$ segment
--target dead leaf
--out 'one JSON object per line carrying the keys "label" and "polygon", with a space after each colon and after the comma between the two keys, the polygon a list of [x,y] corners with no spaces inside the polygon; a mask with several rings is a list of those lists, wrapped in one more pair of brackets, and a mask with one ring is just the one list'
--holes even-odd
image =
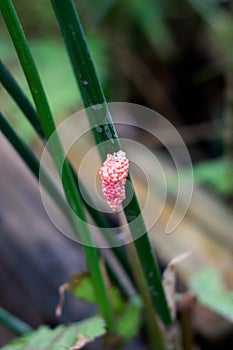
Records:
{"label": "dead leaf", "polygon": [[75,290],[77,286],[81,283],[83,279],[88,278],[90,278],[90,274],[87,272],[83,272],[78,275],[73,275],[75,276],[71,277],[70,281],[68,282],[68,286],[67,290],[71,292]]}
{"label": "dead leaf", "polygon": [[65,299],[65,292],[71,292],[75,290],[75,289],[83,279],[88,277],[90,276],[89,273],[85,272],[84,272],[79,275],[76,275],[71,278],[69,282],[66,283],[61,285],[58,290],[59,295],[59,299],[58,304],[55,310],[55,314],[58,318],[59,317],[61,316],[64,303]]}
{"label": "dead leaf", "polygon": [[68,289],[69,287],[69,283],[66,283],[64,284],[59,287],[59,301],[57,306],[55,310],[55,314],[58,318],[59,317],[61,316],[64,303],[65,297],[65,293]]}
{"label": "dead leaf", "polygon": [[171,313],[172,318],[173,322],[176,318],[176,312],[175,293],[176,277],[174,269],[174,265],[182,261],[190,256],[197,249],[195,248],[192,249],[184,253],[178,255],[173,258],[169,263],[163,273],[163,285],[165,292],[169,308]]}

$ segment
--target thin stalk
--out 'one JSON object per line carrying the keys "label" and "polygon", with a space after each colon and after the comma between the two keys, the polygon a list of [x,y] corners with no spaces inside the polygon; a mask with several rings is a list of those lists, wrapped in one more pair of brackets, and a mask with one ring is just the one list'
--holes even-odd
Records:
{"label": "thin stalk", "polygon": [[165,344],[165,340],[157,318],[154,311],[153,304],[151,297],[147,288],[147,284],[136,250],[134,245],[131,242],[128,247],[129,254],[133,268],[133,272],[137,286],[141,296],[144,303],[144,311],[145,319],[147,326],[150,343],[150,348],[154,350],[166,350],[167,348]]}
{"label": "thin stalk", "polygon": [[[121,149],[116,130],[111,118],[101,85],[98,78],[84,33],[76,10],[72,0],[51,0],[59,25],[65,41],[70,58],[83,100],[85,107],[90,107],[89,114],[90,124],[94,126],[93,130],[95,138],[99,146],[100,153],[104,161],[107,153],[112,153]],[[135,243],[136,250],[147,282],[147,286],[150,291],[154,304],[159,315],[167,327],[171,326],[172,321],[162,284],[160,273],[158,267],[157,261],[150,243],[147,231],[143,220],[141,216],[141,212],[131,180],[129,175],[126,190],[127,194],[131,189],[133,194],[131,202],[123,209],[133,237],[135,228],[133,224],[133,219],[138,218],[137,225],[137,230],[140,230],[142,236]],[[99,125],[103,126],[100,131]],[[105,143],[104,141],[111,141]]]}
{"label": "thin stalk", "polygon": [[[62,162],[64,158],[63,150],[59,138],[56,133],[56,129],[43,87],[35,64],[22,28],[11,0],[1,0],[0,5],[1,11],[15,47],[22,67],[33,97],[45,136],[47,140],[55,132],[54,144],[51,151],[54,161],[57,167],[63,162],[63,172],[62,177],[64,191],[68,202],[71,207],[81,220],[78,223],[76,220],[77,230],[80,234],[84,235],[92,241],[86,220],[85,214],[81,199],[77,192],[75,182],[71,170],[67,161]],[[97,251],[94,247],[88,246],[84,246],[84,249],[87,261],[100,309],[107,322],[109,327],[113,327],[113,316],[107,292],[99,264],[99,256]]]}
{"label": "thin stalk", "polygon": [[[43,130],[40,123],[38,115],[28,98],[24,93],[10,72],[5,66],[0,59],[0,80],[5,88],[15,101],[28,120],[31,124],[34,129],[44,143],[46,142]],[[95,223],[100,229],[103,228],[110,228],[110,224],[106,218],[103,213],[95,209],[95,205],[93,202],[91,197],[80,179],[78,179],[76,174],[71,165],[70,165],[76,184],[77,189],[81,198],[87,210],[91,216]],[[128,260],[123,248],[121,247],[114,247],[112,249],[114,253],[124,268],[126,273],[130,276],[130,269]],[[121,291],[127,295],[127,291],[123,290]],[[114,279],[115,282],[121,282]],[[63,210],[67,208],[63,208],[59,208]],[[113,271],[111,271],[112,276]],[[121,288],[121,285],[118,286]]]}
{"label": "thin stalk", "polygon": [[37,113],[35,109],[33,107],[29,100],[15,80],[9,71],[5,66],[1,60],[0,61],[0,80],[5,88],[20,108],[31,124],[43,141],[45,141],[44,133]]}
{"label": "thin stalk", "polygon": [[185,311],[185,312],[181,314],[180,321],[182,338],[182,342],[183,350],[192,350],[193,348],[193,333],[192,314],[189,309],[189,311]]}
{"label": "thin stalk", "polygon": [[193,349],[194,341],[194,336],[193,317],[193,313],[195,302],[195,298],[192,294],[188,292],[188,293],[184,294],[179,301],[178,305],[180,314],[181,339],[182,345],[182,349],[185,350],[191,350]]}
{"label": "thin stalk", "polygon": [[1,307],[0,308],[0,323],[7,327],[7,328],[11,330],[15,333],[20,336],[30,332],[34,329],[29,325],[20,319],[10,313]]}
{"label": "thin stalk", "polygon": [[[150,293],[147,288],[147,284],[138,255],[136,251],[134,243],[131,243],[127,245],[128,254],[131,262],[132,270],[137,287],[140,293],[141,297],[143,301],[145,321],[147,326],[148,334],[150,342],[149,342],[151,350],[155,350],[157,349],[162,350],[166,350],[165,339],[154,310],[153,304]],[[118,214],[121,225],[125,225],[125,217],[122,210]],[[130,230],[124,232],[129,236],[131,235]]]}

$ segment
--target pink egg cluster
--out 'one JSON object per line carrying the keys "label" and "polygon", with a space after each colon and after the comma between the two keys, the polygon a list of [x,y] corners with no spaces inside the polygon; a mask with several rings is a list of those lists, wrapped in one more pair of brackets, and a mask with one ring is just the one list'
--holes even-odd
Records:
{"label": "pink egg cluster", "polygon": [[122,202],[125,198],[125,189],[126,179],[128,175],[129,165],[129,161],[126,157],[125,152],[121,151],[116,152],[112,155],[113,154],[107,154],[107,158],[100,169],[99,174],[102,180],[102,190],[106,198],[107,202],[112,210],[115,211],[121,206]]}

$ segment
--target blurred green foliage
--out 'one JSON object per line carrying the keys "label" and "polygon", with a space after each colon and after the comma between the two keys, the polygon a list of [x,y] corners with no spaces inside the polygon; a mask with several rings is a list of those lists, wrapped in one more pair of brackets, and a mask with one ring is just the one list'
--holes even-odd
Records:
{"label": "blurred green foliage", "polygon": [[194,175],[196,184],[203,184],[207,185],[211,188],[216,192],[223,196],[232,193],[233,189],[232,174],[232,166],[223,158],[205,162],[201,162],[194,167]]}
{"label": "blurred green foliage", "polygon": [[[119,290],[116,286],[111,285],[109,289],[109,295],[111,300],[111,304],[114,312],[115,318],[115,331],[117,335],[121,337],[123,341],[127,342],[131,339],[137,335],[141,325],[141,321],[142,301],[136,294],[130,302],[126,303]],[[97,303],[96,297],[90,275],[83,273],[85,274],[77,275],[73,276],[67,284],[66,289],[62,292],[72,292],[76,297],[85,301],[93,303]],[[63,298],[63,293],[61,296],[61,301]]]}
{"label": "blurred green foliage", "polygon": [[[69,325],[62,325],[52,329],[46,326],[41,326],[36,330],[20,338],[14,340],[8,345],[2,347],[2,350],[23,350],[27,349],[42,350],[40,349],[47,350],[70,349],[80,349],[87,343],[93,341],[97,337],[103,336],[106,332],[106,326],[104,321],[98,314],[78,323],[74,323]],[[80,338],[80,341],[78,348],[78,342]]]}
{"label": "blurred green foliage", "polygon": [[230,290],[228,291],[225,286],[220,273],[212,268],[206,268],[201,270],[195,275],[193,277],[190,282],[190,287],[192,291],[195,295],[200,303],[208,308],[213,311],[224,317],[233,323],[233,291]]}
{"label": "blurred green foliage", "polygon": [[[227,161],[228,160],[223,157],[214,159],[213,160],[201,161],[194,165],[192,171],[193,171],[194,179],[196,185],[204,186],[212,190],[219,195],[223,197],[225,196],[227,197],[231,195],[233,190],[232,169],[232,164]],[[184,169],[182,173],[178,173],[181,180],[185,182],[190,178],[190,169]],[[170,178],[168,185],[173,192],[177,185],[177,180],[176,176]]]}

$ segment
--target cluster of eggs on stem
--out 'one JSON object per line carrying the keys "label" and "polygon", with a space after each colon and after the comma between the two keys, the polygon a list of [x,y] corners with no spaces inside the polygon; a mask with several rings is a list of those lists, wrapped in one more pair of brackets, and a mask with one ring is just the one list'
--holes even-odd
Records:
{"label": "cluster of eggs on stem", "polygon": [[122,203],[125,198],[125,186],[129,168],[129,161],[126,157],[126,153],[121,150],[113,154],[107,154],[107,158],[103,164],[99,172],[102,182],[102,190],[106,198],[106,200],[113,212],[119,209]]}

